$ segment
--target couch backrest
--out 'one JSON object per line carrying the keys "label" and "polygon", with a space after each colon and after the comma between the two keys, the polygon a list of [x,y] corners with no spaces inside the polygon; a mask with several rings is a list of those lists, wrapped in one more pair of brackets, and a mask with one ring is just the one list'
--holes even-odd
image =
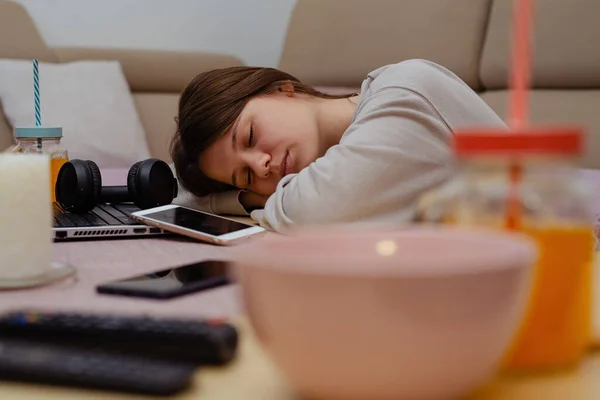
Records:
{"label": "couch backrest", "polygon": [[[579,165],[590,168],[600,168],[600,46],[600,24],[598,20],[600,13],[600,0],[537,0],[533,11],[531,91],[529,117],[534,125],[550,125],[577,124],[586,130],[586,147]],[[502,117],[507,118],[507,107],[509,103],[509,74],[513,0],[493,0],[481,65],[481,80],[485,90],[480,96]]]}
{"label": "couch backrest", "polygon": [[54,62],[59,61],[54,53],[45,43],[42,38],[33,21],[25,9],[19,4],[9,1],[4,1],[0,0],[0,58],[32,59],[36,58],[41,61],[50,62]]}
{"label": "couch backrest", "polygon": [[310,84],[317,85],[359,86],[367,73],[383,65],[413,58],[424,58],[440,63],[453,71],[474,88],[479,89],[479,63],[491,0],[298,0],[291,18],[279,66],[283,70]]}
{"label": "couch backrest", "polygon": [[[539,0],[535,2],[532,46],[532,84],[533,88],[548,89],[600,88],[600,0]],[[511,23],[513,0],[494,0],[490,13],[489,24],[481,62],[481,79],[485,89],[499,89],[508,87],[509,55],[509,48],[511,37]]]}
{"label": "couch backrest", "polygon": [[243,65],[242,61],[236,57],[223,54],[175,51],[162,51],[131,49],[83,48],[62,48],[56,47],[52,49],[56,54],[59,62],[67,62],[81,60],[114,60],[119,61],[132,92],[173,93],[180,93],[191,80],[199,73],[215,68],[234,65]]}

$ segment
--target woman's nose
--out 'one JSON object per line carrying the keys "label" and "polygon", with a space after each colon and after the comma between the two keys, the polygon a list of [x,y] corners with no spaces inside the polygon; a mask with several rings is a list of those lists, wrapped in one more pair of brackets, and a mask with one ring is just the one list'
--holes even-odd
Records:
{"label": "woman's nose", "polygon": [[262,152],[256,152],[250,157],[251,159],[249,162],[250,167],[259,178],[264,178],[268,177],[270,170],[270,164],[271,158],[269,154]]}

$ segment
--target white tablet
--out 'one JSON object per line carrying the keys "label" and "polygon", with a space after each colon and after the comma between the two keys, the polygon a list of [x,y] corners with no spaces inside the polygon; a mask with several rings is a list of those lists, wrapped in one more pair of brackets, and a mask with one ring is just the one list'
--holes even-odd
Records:
{"label": "white tablet", "polygon": [[225,217],[200,211],[177,205],[167,205],[139,211],[130,214],[136,219],[145,224],[214,244],[223,245],[233,244],[246,239],[260,235],[266,232],[264,228],[244,223]]}

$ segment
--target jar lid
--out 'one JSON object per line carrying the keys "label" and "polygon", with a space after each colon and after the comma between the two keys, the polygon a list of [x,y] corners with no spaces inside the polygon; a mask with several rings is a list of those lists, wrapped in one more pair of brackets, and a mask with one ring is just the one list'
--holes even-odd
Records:
{"label": "jar lid", "polygon": [[20,138],[62,138],[62,127],[53,127],[35,126],[30,127],[15,127],[15,138],[19,139]]}
{"label": "jar lid", "polygon": [[498,130],[482,128],[482,129],[463,130],[455,132],[454,139],[454,146],[455,154],[459,157],[464,157],[480,155],[553,155],[572,156],[581,155],[583,148],[583,130],[579,127],[533,127],[520,130]]}

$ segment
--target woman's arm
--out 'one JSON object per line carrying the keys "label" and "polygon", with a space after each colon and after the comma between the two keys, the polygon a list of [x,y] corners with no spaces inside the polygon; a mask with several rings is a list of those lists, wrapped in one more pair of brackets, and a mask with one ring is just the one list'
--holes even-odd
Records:
{"label": "woman's arm", "polygon": [[[231,215],[250,216],[249,211],[242,204],[240,198],[242,191],[238,190],[233,190],[224,192],[216,193],[201,197],[195,196],[184,188],[178,183],[178,196],[173,200],[172,204],[180,205],[191,208],[215,214],[224,214]],[[174,175],[176,175],[175,166],[171,162],[170,167]]]}
{"label": "woman's arm", "polygon": [[215,214],[230,215],[249,216],[249,210],[247,211],[241,203],[239,198],[241,191],[237,190],[233,190],[224,192],[214,193],[201,197],[196,196],[184,189],[180,185],[178,196],[173,200],[172,204],[179,205]]}
{"label": "woman's arm", "polygon": [[253,211],[251,216],[267,229],[279,231],[298,225],[349,222],[398,222],[410,220],[414,216],[416,201],[423,192],[443,182],[453,174],[453,155],[450,146],[451,130],[427,100],[413,91],[396,87],[383,89],[370,95],[362,104],[356,119],[344,136],[341,143],[329,149],[325,155],[297,174],[287,176],[279,182],[276,192],[268,199],[264,209]]}
{"label": "woman's arm", "polygon": [[240,193],[239,200],[242,206],[249,212],[254,210],[259,209],[263,209],[269,196],[265,196],[257,194],[253,192],[248,191],[244,191]]}

